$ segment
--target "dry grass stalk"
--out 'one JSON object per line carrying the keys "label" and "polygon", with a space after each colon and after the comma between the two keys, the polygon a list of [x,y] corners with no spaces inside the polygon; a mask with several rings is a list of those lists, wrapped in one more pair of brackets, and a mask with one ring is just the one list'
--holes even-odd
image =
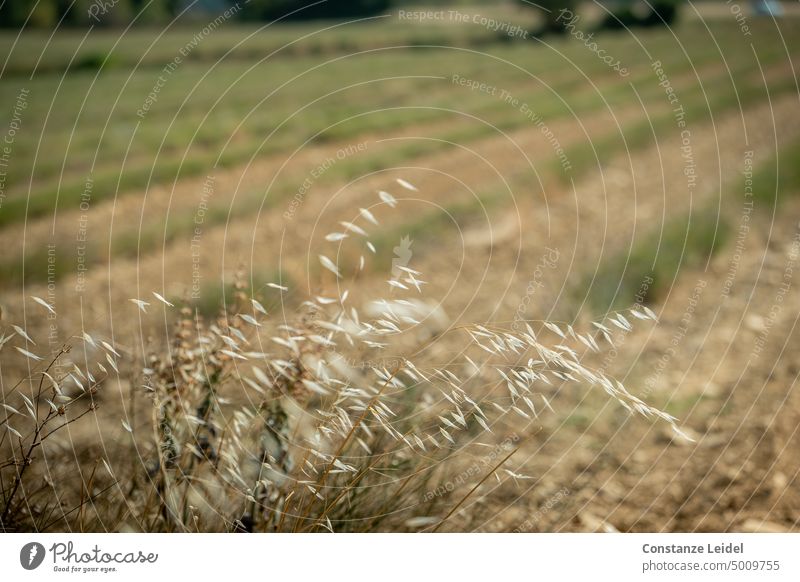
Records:
{"label": "dry grass stalk", "polygon": [[[153,401],[150,430],[120,420],[145,463],[133,464],[128,474],[114,475],[105,458],[101,460],[126,501],[112,528],[152,531],[353,531],[438,529],[490,475],[515,482],[526,475],[503,467],[511,454],[491,466],[456,504],[432,494],[451,460],[481,444],[489,446],[507,427],[530,423],[552,407],[560,385],[571,382],[601,389],[632,413],[666,422],[681,435],[674,418],[636,398],[622,383],[585,364],[587,354],[599,352],[603,343],[613,346],[612,328],[630,331],[631,319],[656,320],[647,307],[613,314],[583,332],[555,322],[526,323],[522,332],[484,324],[458,328],[468,342],[462,358],[439,367],[405,356],[380,359],[392,349],[420,353],[428,322],[444,318],[440,310],[422,299],[423,274],[402,264],[389,282],[390,298],[371,302],[361,311],[349,303],[347,290],[334,298],[319,296],[304,301],[293,323],[274,323],[259,299],[248,293],[242,272],[236,278],[234,299],[210,324],[187,307],[177,308],[161,294],[152,294],[164,309],[178,309],[173,336],[165,347],[154,346],[140,370],[131,373],[132,380]],[[47,373],[63,351],[46,368],[29,376],[39,384],[30,398],[18,392],[23,408],[6,401],[0,444],[12,453],[0,470],[11,474],[11,481],[2,480],[2,528],[40,528],[51,521],[22,511],[36,501],[25,479],[36,449],[56,431],[95,410],[93,396],[105,377],[77,368],[55,379]],[[364,243],[369,253],[375,251],[366,229],[378,223],[375,210],[360,209],[361,225],[343,220],[344,232],[326,236],[329,243]],[[116,371],[119,353],[115,347],[84,334]],[[76,514],[62,517],[62,523],[88,520],[83,508],[94,496],[81,487]],[[16,350],[34,363],[40,361],[25,330],[13,328],[25,344]],[[339,281],[346,280],[347,270],[321,253],[319,263]],[[54,485],[37,513],[64,498]],[[81,388],[81,394],[67,398],[59,387],[69,380]],[[381,205],[393,209],[399,201],[387,193],[380,193]],[[70,417],[66,412],[87,399],[88,409]],[[131,299],[144,312],[151,303]],[[281,284],[271,284],[280,293],[289,291]],[[363,257],[354,271],[364,269]]]}

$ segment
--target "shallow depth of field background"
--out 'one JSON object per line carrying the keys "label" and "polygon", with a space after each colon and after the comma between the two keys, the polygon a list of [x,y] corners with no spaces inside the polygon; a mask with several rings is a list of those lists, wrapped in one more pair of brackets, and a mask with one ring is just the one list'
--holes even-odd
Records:
{"label": "shallow depth of field background", "polygon": [[[532,478],[487,485],[449,525],[457,531],[791,531],[800,527],[798,352],[800,241],[800,98],[797,77],[800,11],[787,3],[780,18],[756,14],[744,1],[685,3],[673,25],[596,30],[605,5],[588,3],[566,34],[531,35],[542,19],[519,3],[453,3],[443,6],[396,5],[373,17],[276,23],[218,17],[225,6],[211,2],[176,22],[68,24],[0,30],[0,249],[0,299],[3,329],[19,323],[46,354],[73,340],[75,360],[92,359],[75,338],[85,331],[124,348],[123,368],[135,369],[142,353],[168,341],[174,313],[161,309],[152,292],[211,317],[231,293],[239,270],[275,320],[290,320],[306,296],[335,292],[336,281],[316,260],[341,221],[352,221],[386,189],[401,201],[394,211],[381,210],[366,271],[349,285],[353,304],[386,296],[394,260],[423,273],[425,295],[447,315],[429,335],[444,334],[417,358],[445,363],[453,350],[443,329],[470,323],[550,319],[584,325],[610,310],[643,303],[660,315],[659,325],[640,325],[597,362],[649,403],[674,415],[697,443],[675,440],[667,428],[630,415],[601,395],[571,385],[541,417],[493,436],[521,442],[515,468]],[[127,462],[130,445],[119,418],[132,402],[142,427],[150,421],[147,398],[131,398],[138,388],[126,372],[104,386],[94,419],[65,433],[61,471],[77,471],[79,458]],[[28,373],[28,360],[4,350],[0,372],[4,389]],[[398,11],[444,10],[441,19],[401,17]],[[454,462],[449,481],[469,489],[458,477],[472,461]],[[59,314],[52,318],[29,297],[45,298]],[[154,304],[145,315],[128,299],[145,298]],[[410,181],[419,191],[402,189],[396,178]],[[266,285],[271,282],[289,287],[285,295]]]}

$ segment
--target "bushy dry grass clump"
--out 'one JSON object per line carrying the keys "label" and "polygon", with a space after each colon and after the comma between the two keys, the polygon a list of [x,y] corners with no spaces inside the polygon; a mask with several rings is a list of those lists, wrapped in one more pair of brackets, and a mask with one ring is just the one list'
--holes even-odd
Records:
{"label": "bushy dry grass clump", "polygon": [[[668,422],[680,435],[674,418],[636,398],[620,383],[585,362],[605,344],[613,346],[613,328],[630,332],[632,319],[655,320],[655,314],[645,307],[612,314],[583,332],[555,322],[525,323],[516,331],[489,325],[449,326],[440,307],[423,297],[423,274],[402,264],[395,267],[386,298],[351,306],[343,266],[321,253],[319,263],[336,278],[338,293],[307,298],[293,317],[271,315],[239,275],[232,301],[211,321],[154,293],[155,301],[131,300],[144,312],[160,307],[173,315],[174,331],[165,345],[152,344],[141,365],[124,361],[113,344],[84,334],[77,339],[103,357],[94,364],[62,366],[58,375],[50,372],[68,350],[66,346],[46,367],[26,331],[17,327],[3,331],[3,354],[13,347],[32,364],[27,379],[4,393],[1,444],[6,460],[0,465],[3,530],[239,531],[256,532],[377,531],[440,531],[488,477],[514,482],[526,477],[512,455],[517,438],[541,414],[552,412],[562,384],[573,383],[601,389],[632,413]],[[150,399],[150,422],[119,418],[126,439],[95,453],[77,450],[62,429],[95,411],[94,396],[109,374],[128,378],[136,399]],[[343,231],[326,236],[333,245],[353,244],[375,253],[366,229],[379,223],[372,210],[360,209],[360,223],[342,221]],[[467,454],[483,460],[479,474],[470,472],[454,496],[439,495],[444,483],[452,484],[454,462]],[[425,357],[426,347],[447,333],[464,339],[458,356],[438,364]],[[79,477],[57,473],[60,456],[72,456],[82,465]],[[382,191],[377,208],[395,207],[397,199]],[[288,288],[272,283],[273,291],[288,293]],[[351,272],[364,270],[363,256]]]}

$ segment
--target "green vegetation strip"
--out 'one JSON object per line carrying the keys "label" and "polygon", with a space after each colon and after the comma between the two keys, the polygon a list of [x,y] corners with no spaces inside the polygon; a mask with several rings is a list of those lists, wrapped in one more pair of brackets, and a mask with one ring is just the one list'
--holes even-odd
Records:
{"label": "green vegetation strip", "polygon": [[[48,125],[46,139],[47,149],[68,151],[69,164],[64,168],[64,158],[50,156],[38,158],[28,202],[20,197],[9,197],[0,215],[0,225],[38,216],[51,212],[60,191],[63,203],[68,206],[83,189],[86,175],[93,166],[94,201],[102,200],[118,191],[129,192],[144,188],[150,183],[161,183],[200,174],[216,163],[223,168],[246,162],[252,155],[267,156],[293,149],[303,139],[341,120],[349,121],[334,125],[317,137],[317,141],[349,140],[368,132],[385,134],[389,131],[451,119],[454,95],[458,93],[458,110],[490,119],[493,114],[512,122],[501,121],[505,130],[528,122],[499,99],[457,88],[447,80],[407,79],[402,82],[381,83],[379,92],[374,84],[356,87],[340,95],[335,95],[289,121],[264,144],[263,139],[310,95],[325,93],[321,88],[303,87],[272,99],[268,110],[255,112],[242,128],[236,128],[253,105],[252,99],[241,102],[238,97],[222,102],[216,111],[212,110],[213,101],[200,110],[190,100],[168,132],[163,127],[172,120],[149,114],[140,125],[130,152],[126,151],[137,119],[126,120],[122,112],[136,110],[137,104],[121,104],[114,113],[112,134],[101,140],[102,124],[85,127],[91,117],[106,119],[108,112],[84,113],[77,130],[81,142],[70,144],[72,127],[65,127],[59,131]],[[461,75],[484,79],[526,101],[536,104],[539,115],[567,114],[563,104],[541,85],[530,90],[531,80],[520,75],[510,79],[493,71],[488,76],[472,65],[468,68],[462,54],[446,60],[450,69],[462,71]],[[28,189],[26,174],[30,176],[34,145],[21,142],[17,147],[18,162],[15,172],[7,177],[6,189],[19,185]],[[553,93],[573,97],[586,82],[576,76],[562,77],[551,86]],[[605,95],[611,105],[633,98],[626,84],[616,83]],[[632,80],[637,88],[653,94],[653,75],[647,68]],[[238,136],[220,157],[212,145],[234,133]],[[375,115],[357,115],[361,112],[419,105],[419,95],[424,95],[423,108],[388,110]],[[689,63],[674,58],[673,75],[687,74]],[[401,70],[404,59],[388,59],[386,69]],[[583,98],[594,109],[604,104],[592,93]],[[181,94],[159,96],[159,102],[173,102],[183,98]],[[349,72],[339,83],[358,82]],[[127,162],[122,177],[118,168],[123,157]],[[36,131],[29,128],[23,136],[36,137]],[[576,111],[587,110],[578,100]]]}
{"label": "green vegetation strip", "polygon": [[[730,210],[720,212],[717,200],[712,201],[688,215],[669,220],[661,231],[656,229],[627,251],[620,252],[603,261],[595,274],[586,277],[575,292],[576,296],[588,293],[589,305],[599,313],[632,305],[647,277],[654,279],[647,292],[646,301],[658,301],[674,282],[681,269],[701,266],[731,238],[735,217],[731,214],[742,207],[731,202],[737,197],[741,198],[743,189],[741,179],[727,185],[721,207]],[[769,220],[773,213],[788,196],[800,194],[800,140],[796,140],[765,163],[759,164],[752,178],[753,190],[754,215]]]}
{"label": "green vegetation strip", "polygon": [[[450,147],[447,142],[465,143],[492,134],[495,130],[482,124],[464,126],[440,136],[441,141],[412,142],[386,152],[363,156],[354,156],[332,167],[325,178],[344,182],[369,172],[404,164]],[[667,112],[623,129],[624,141],[618,133],[566,148],[568,158],[573,167],[568,177],[576,179],[619,154],[626,146],[631,149],[649,145],[654,133],[669,133],[674,127],[673,112]],[[163,221],[146,224],[142,230],[124,230],[114,236],[111,246],[112,257],[133,257],[141,255],[190,233],[194,227],[193,217],[177,214],[167,224]],[[698,86],[680,93],[688,122],[701,122],[707,119],[709,108],[716,116],[739,106],[739,101],[728,92],[725,84],[711,79],[706,95]],[[48,277],[46,251],[31,252],[27,257],[25,278],[28,282],[43,281]],[[231,217],[243,216],[258,210],[262,203],[263,190],[242,197],[232,211]],[[293,180],[283,180],[270,193],[267,208],[273,208],[295,195],[296,186]],[[19,282],[23,273],[19,259],[0,263],[0,272],[7,284]],[[756,84],[739,87],[739,99],[744,107],[766,97],[763,88]],[[521,117],[526,124],[530,122],[517,112],[506,105],[505,118],[496,120],[499,129],[509,130],[519,127]],[[206,228],[229,219],[229,208],[211,206],[204,219]],[[107,259],[100,249],[87,244],[85,260],[88,266]],[[542,104],[543,117],[549,120],[557,119],[567,111],[557,103],[551,103],[549,108]],[[594,99],[585,99],[576,104],[574,111],[580,114],[605,106]],[[769,88],[772,98],[794,90],[793,82],[785,80]],[[621,86],[610,91],[606,98],[611,104],[622,101],[632,92]],[[525,184],[531,177],[526,169],[511,177],[511,184]],[[548,170],[551,176],[566,177],[558,160],[554,159]],[[642,96],[662,89],[658,86],[642,81]],[[57,279],[64,273],[61,269],[49,274]]]}
{"label": "green vegetation strip", "polygon": [[[94,79],[90,75],[68,76],[61,87],[57,78],[34,79],[31,83],[33,97],[25,117],[26,128],[15,145],[15,172],[7,176],[8,201],[0,215],[1,226],[24,218],[26,203],[21,196],[31,186],[28,219],[51,212],[59,191],[64,205],[70,207],[82,191],[86,174],[94,167],[95,196],[100,198],[140,189],[151,183],[167,182],[204,172],[216,161],[219,140],[235,136],[219,164],[228,168],[256,154],[266,155],[287,151],[299,142],[297,135],[307,136],[353,114],[374,109],[418,104],[423,94],[425,106],[452,107],[456,89],[448,83],[430,79],[402,80],[381,83],[379,92],[373,84],[362,85],[325,99],[286,125],[260,150],[259,143],[298,106],[333,89],[375,77],[365,65],[366,59],[379,70],[439,76],[453,72],[519,93],[515,96],[548,108],[563,107],[547,90],[522,90],[531,81],[512,67],[500,66],[491,58],[477,58],[470,52],[441,50],[435,59],[422,59],[413,51],[383,51],[359,57],[350,57],[298,79],[269,99],[269,107],[259,107],[241,127],[237,126],[265,94],[303,70],[320,64],[321,58],[270,60],[266,79],[263,66],[247,72],[251,64],[236,61],[216,67],[184,104],[187,95],[207,71],[206,67],[190,63],[170,77],[153,108],[140,120],[136,113],[158,76],[152,71],[117,72]],[[533,54],[537,59],[533,72],[546,79],[556,74],[553,90],[559,94],[596,100],[596,96],[584,91],[579,75],[561,75],[566,70],[557,54],[527,43],[496,44],[491,55],[513,62],[527,62]],[[448,112],[418,109],[357,118],[321,134],[321,140],[348,139],[366,131],[385,132],[395,128],[447,119]],[[688,73],[690,63],[697,67],[719,60],[712,51],[703,51],[691,59],[669,48],[675,39],[660,33],[647,38],[647,47],[655,54],[666,53],[662,60],[673,77]],[[573,43],[564,40],[562,49],[583,71],[598,82],[610,77],[606,66]],[[465,90],[458,95],[458,108],[486,116],[501,111],[505,104],[485,96],[464,94]],[[739,65],[753,61],[748,47],[730,37],[726,28],[716,32],[731,64]],[[647,84],[655,85],[642,54],[632,58],[631,70],[641,69]],[[780,51],[769,49],[758,54],[764,66],[782,57]],[[610,47],[631,45],[624,36],[610,35],[604,37]],[[68,152],[64,155],[33,156],[42,134],[41,151]],[[12,100],[17,89],[8,84],[0,93],[3,99]],[[49,96],[57,92],[55,104],[59,115],[49,115]],[[215,107],[214,103],[225,87],[236,87]],[[180,115],[166,132],[177,104],[182,104]],[[128,152],[129,141],[136,123],[140,125]],[[683,36],[695,28],[688,25],[678,31]],[[119,168],[124,157],[126,170],[120,178]],[[91,96],[119,95],[119,100]],[[368,26],[354,34],[370,34]],[[695,43],[686,43],[691,55]]]}

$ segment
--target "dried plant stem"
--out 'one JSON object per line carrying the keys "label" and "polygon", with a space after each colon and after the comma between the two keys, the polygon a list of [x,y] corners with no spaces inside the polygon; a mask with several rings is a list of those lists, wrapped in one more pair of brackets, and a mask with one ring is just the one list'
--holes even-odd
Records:
{"label": "dried plant stem", "polygon": [[93,495],[84,500],[82,500],[80,504],[74,507],[68,511],[62,514],[62,516],[49,522],[38,530],[41,534],[52,526],[73,513],[80,510],[82,506],[86,503],[92,502],[102,497],[105,493],[118,486],[119,482],[115,481],[114,482]]}
{"label": "dried plant stem", "polygon": [[437,532],[447,519],[449,519],[472,494],[498,469],[514,454],[519,450],[518,446],[507,455],[495,466],[474,486],[472,488],[445,516],[436,526],[432,531]]}
{"label": "dried plant stem", "polygon": [[84,515],[83,509],[85,506],[84,500],[85,493],[90,492],[93,484],[96,471],[98,465],[98,461],[96,461],[92,470],[89,480],[88,484],[83,487],[81,491],[81,499],[80,508],[78,512],[78,521],[80,530],[83,534],[84,530],[83,514]]}
{"label": "dried plant stem", "polygon": [[[334,466],[334,460],[338,460],[350,440],[366,417],[368,413],[378,400],[391,381],[399,372],[401,368],[397,368],[383,384],[377,394],[371,399],[370,404],[366,406],[364,410],[355,422],[345,437],[339,445],[331,460],[327,465],[323,473],[317,480],[314,488],[318,490],[324,485],[325,480]],[[305,509],[301,519],[297,521],[298,526],[300,522],[308,518],[311,509],[316,501],[316,497],[312,497]],[[297,524],[294,530],[297,531]]]}
{"label": "dried plant stem", "polygon": [[[37,422],[32,441],[27,451],[22,458],[22,465],[18,470],[11,492],[7,500],[0,522],[5,524],[12,506],[13,500],[17,493],[22,482],[22,479],[26,470],[31,465],[31,456],[34,450],[39,443],[39,436],[43,427],[47,421],[47,418],[41,425]],[[19,445],[22,451],[22,441],[20,438]],[[51,417],[48,414],[48,419]]]}

